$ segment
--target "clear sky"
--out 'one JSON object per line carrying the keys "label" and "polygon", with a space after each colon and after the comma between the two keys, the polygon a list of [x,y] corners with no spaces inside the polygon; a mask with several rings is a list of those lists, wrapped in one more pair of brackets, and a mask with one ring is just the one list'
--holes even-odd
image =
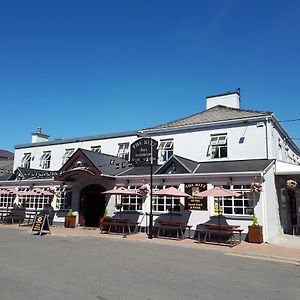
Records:
{"label": "clear sky", "polygon": [[[241,108],[274,112],[279,120],[300,119],[300,1],[254,0],[177,0],[36,0],[0,0],[0,88],[1,111],[0,148],[13,151],[16,144],[31,143],[31,134],[39,127],[53,139],[78,137],[140,129],[178,119],[205,110],[205,96],[241,89]],[[281,123],[293,138],[300,138],[300,121]],[[300,140],[295,140],[299,146]]]}

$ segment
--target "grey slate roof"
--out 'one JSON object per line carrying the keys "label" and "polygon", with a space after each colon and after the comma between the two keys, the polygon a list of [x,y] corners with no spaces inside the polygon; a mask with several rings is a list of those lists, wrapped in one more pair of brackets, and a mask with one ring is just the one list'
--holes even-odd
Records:
{"label": "grey slate roof", "polygon": [[23,179],[21,180],[34,179],[49,179],[54,177],[57,173],[56,171],[52,171],[46,170],[37,169],[25,168],[20,167],[18,168],[17,168],[9,179],[10,180]]}
{"label": "grey slate roof", "polygon": [[[257,160],[244,160],[226,161],[204,162],[197,163],[197,162],[181,157],[180,156],[178,160],[189,164],[190,173],[202,173],[206,174],[221,173],[244,172],[261,172],[265,170],[274,160],[261,159]],[[140,166],[131,168],[124,172],[120,172],[117,176],[140,175],[145,175],[150,174],[150,166]],[[174,156],[162,166],[153,166],[153,174],[164,174],[163,172],[165,168],[163,167],[166,165],[172,160],[174,160]],[[175,174],[180,174],[179,172]],[[178,156],[175,157],[178,158]]]}
{"label": "grey slate roof", "polygon": [[95,166],[100,172],[106,175],[115,175],[129,168],[129,162],[125,160],[116,156],[111,155],[83,149],[80,149],[86,156]]}
{"label": "grey slate roof", "polygon": [[218,105],[207,110],[187,117],[170,122],[149,128],[146,130],[153,129],[168,128],[184,126],[191,125],[209,123],[232,120],[253,118],[256,117],[261,117],[265,116],[272,115],[272,112],[263,112],[252,110],[245,110],[239,109]]}
{"label": "grey slate roof", "polygon": [[196,170],[195,173],[216,173],[245,172],[249,172],[264,171],[273,161],[274,160],[260,159],[258,160],[243,160],[227,161],[205,162],[199,163],[199,165]]}
{"label": "grey slate roof", "polygon": [[[150,177],[150,166],[136,166],[138,167],[133,167],[125,171],[119,172],[118,176],[122,176],[139,175],[149,175]],[[155,173],[157,169],[159,169],[160,166],[153,165],[153,174]]]}

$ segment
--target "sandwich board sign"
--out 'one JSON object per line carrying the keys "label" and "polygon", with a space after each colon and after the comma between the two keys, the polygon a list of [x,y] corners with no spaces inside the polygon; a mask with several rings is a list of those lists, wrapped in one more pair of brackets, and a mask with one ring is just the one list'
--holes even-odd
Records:
{"label": "sandwich board sign", "polygon": [[40,235],[44,232],[47,233],[51,234],[50,231],[49,219],[49,215],[47,214],[42,214],[40,213],[36,215],[31,229],[31,234],[36,233]]}

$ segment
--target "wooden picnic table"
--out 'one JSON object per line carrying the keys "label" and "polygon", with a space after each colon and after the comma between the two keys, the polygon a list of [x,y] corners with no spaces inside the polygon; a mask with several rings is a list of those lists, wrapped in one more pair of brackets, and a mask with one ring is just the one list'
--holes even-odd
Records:
{"label": "wooden picnic table", "polygon": [[[207,223],[201,225],[205,225],[201,228],[197,229],[196,230],[198,237],[198,241],[204,243],[209,242],[213,242],[211,236],[217,236],[218,238],[218,244],[221,245],[221,237],[224,237],[225,239],[229,239],[229,243],[230,247],[232,247],[240,243],[241,243],[241,234],[243,230],[244,229],[238,228],[240,227],[239,225],[217,224],[211,224]],[[204,234],[204,237],[201,241],[201,233]],[[236,235],[238,235],[239,239],[237,241],[236,239]]]}
{"label": "wooden picnic table", "polygon": [[104,231],[108,233],[116,233],[123,234],[125,238],[128,234],[137,233],[138,229],[139,222],[137,222],[127,218],[103,218],[105,219],[100,222],[100,232],[103,233]]}
{"label": "wooden picnic table", "polygon": [[168,237],[171,238],[171,235],[173,231],[174,233],[175,231],[177,240],[185,238],[184,233],[186,228],[188,228],[189,236],[188,236],[190,239],[190,230],[192,226],[178,221],[162,221],[162,220],[153,225],[153,229],[155,229],[157,231],[155,236],[158,237],[162,237],[161,234],[161,232],[164,236],[167,231],[169,233]]}

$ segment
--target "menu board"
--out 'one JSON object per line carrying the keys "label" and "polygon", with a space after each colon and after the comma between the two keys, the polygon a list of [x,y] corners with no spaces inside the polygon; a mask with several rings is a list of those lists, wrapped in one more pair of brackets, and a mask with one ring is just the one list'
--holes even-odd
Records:
{"label": "menu board", "polygon": [[48,216],[47,214],[43,214],[39,213],[41,214],[37,214],[34,220],[31,230],[31,234],[36,233],[37,233],[40,235],[45,231],[50,234],[50,229]]}
{"label": "menu board", "polygon": [[189,184],[185,184],[185,192],[193,196],[185,199],[185,210],[207,210],[207,197],[198,197],[194,194],[207,190],[207,183],[187,183]]}

